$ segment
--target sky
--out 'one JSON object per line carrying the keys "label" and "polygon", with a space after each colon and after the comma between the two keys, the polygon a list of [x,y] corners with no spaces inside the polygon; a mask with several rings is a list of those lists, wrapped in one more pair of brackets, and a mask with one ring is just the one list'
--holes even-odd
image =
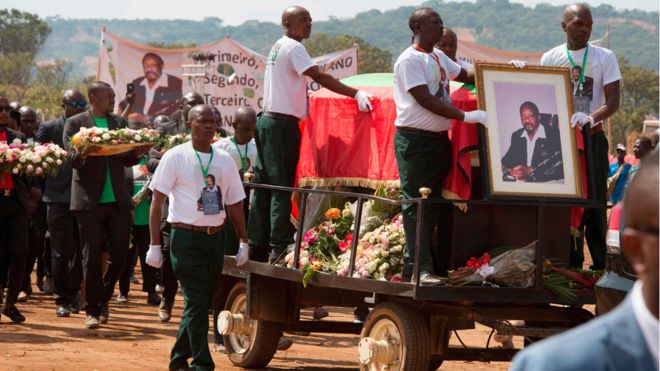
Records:
{"label": "sky", "polygon": [[[340,18],[350,18],[359,12],[375,9],[383,11],[403,6],[421,4],[425,0],[299,0],[295,2],[288,0],[243,0],[239,1],[195,0],[188,3],[192,6],[182,7],[185,2],[166,0],[121,0],[105,1],[73,0],[0,0],[0,8],[13,8],[38,14],[40,17],[59,16],[66,18],[107,18],[130,19],[142,18],[159,19],[183,19],[200,20],[206,17],[219,17],[228,25],[238,25],[248,20],[269,21],[279,23],[280,12],[288,6],[295,4],[304,6],[309,10],[314,20],[325,20],[332,16]],[[611,0],[603,1],[597,0],[587,2],[595,6],[606,2],[618,9],[639,9],[649,11],[659,11],[659,0]],[[512,2],[533,6],[539,3],[549,3],[555,5],[567,4],[572,0],[512,0]],[[201,13],[198,9],[205,9]]]}

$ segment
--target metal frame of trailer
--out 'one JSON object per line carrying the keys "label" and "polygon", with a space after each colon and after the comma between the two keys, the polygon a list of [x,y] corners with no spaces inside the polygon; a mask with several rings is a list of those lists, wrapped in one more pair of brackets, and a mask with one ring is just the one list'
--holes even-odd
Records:
{"label": "metal frame of trailer", "polygon": [[[307,289],[302,286],[303,273],[299,270],[253,261],[238,269],[233,257],[226,257],[219,292],[226,305],[218,320],[218,328],[223,335],[229,358],[235,365],[247,368],[265,367],[276,352],[277,341],[284,332],[312,332],[361,334],[358,350],[359,366],[365,370],[423,370],[436,369],[445,360],[509,361],[517,349],[490,348],[492,333],[524,337],[526,344],[557,333],[592,319],[594,314],[582,308],[582,304],[596,304],[593,291],[581,290],[575,300],[569,302],[561,301],[542,287],[542,269],[536,269],[534,286],[530,288],[423,286],[414,278],[411,283],[379,281],[352,277],[359,238],[354,238],[347,277],[317,272],[309,280]],[[248,187],[279,191],[299,192],[300,196],[300,225],[304,225],[307,196],[312,193],[331,194],[358,201],[353,230],[359,230],[364,200],[375,200],[393,204],[418,203],[418,230],[415,253],[414,277],[419,277],[419,239],[426,203],[451,205],[458,201],[424,198],[405,200],[391,200],[365,194],[294,188],[248,183]],[[459,202],[472,206],[523,207],[536,209],[536,267],[541,267],[547,246],[542,237],[548,222],[546,218],[548,208],[574,208],[577,203],[558,200],[471,200]],[[300,309],[309,306],[370,307],[370,312],[364,323],[300,320]],[[461,339],[456,330],[474,328],[475,322],[491,328],[492,332],[483,348],[448,346],[452,334]],[[299,227],[296,238],[294,266],[298,266],[303,229]],[[509,321],[524,321],[524,325],[513,324]],[[582,206],[593,207],[589,202]]]}

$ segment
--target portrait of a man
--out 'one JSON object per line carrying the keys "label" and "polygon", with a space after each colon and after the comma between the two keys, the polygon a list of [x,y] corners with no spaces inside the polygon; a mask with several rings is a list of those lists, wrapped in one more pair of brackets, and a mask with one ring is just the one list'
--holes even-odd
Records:
{"label": "portrait of a man", "polygon": [[579,77],[582,71],[581,66],[576,65],[571,68],[571,77],[572,91],[574,96],[588,97],[590,102],[593,98],[593,86],[594,80],[592,77],[586,76],[586,70],[583,79],[583,84],[582,89],[580,94]]}
{"label": "portrait of a man", "polygon": [[[502,158],[503,181],[545,182],[564,179],[563,165],[559,133],[556,127],[551,125],[553,115],[542,115],[534,102],[526,101],[521,104],[519,109],[521,128],[513,132],[508,150]],[[550,120],[542,120],[544,116],[550,116]]]}
{"label": "portrait of a man", "polygon": [[206,187],[203,188],[201,192],[200,197],[197,202],[197,207],[198,211],[203,211],[206,215],[219,213],[223,208],[222,198],[222,194],[220,188],[216,183],[216,179],[213,174],[209,174],[205,176]]}
{"label": "portrait of a man", "polygon": [[[144,55],[142,59],[143,76],[137,78],[132,81],[135,97],[129,113],[137,113],[142,115],[149,119],[159,115],[165,115],[170,116],[177,110],[177,103],[182,95],[182,81],[180,78],[167,74],[163,72],[164,62],[162,58],[157,54],[149,52]],[[123,101],[121,105],[123,110],[127,102]]]}

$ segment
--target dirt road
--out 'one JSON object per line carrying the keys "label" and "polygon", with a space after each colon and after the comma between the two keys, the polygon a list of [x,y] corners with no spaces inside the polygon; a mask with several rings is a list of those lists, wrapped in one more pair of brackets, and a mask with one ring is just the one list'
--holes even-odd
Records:
{"label": "dirt road", "polygon": [[[161,324],[157,318],[157,307],[146,304],[146,294],[139,291],[139,285],[132,285],[128,304],[117,304],[112,300],[110,307],[110,323],[97,330],[88,330],[83,327],[84,315],[80,314],[65,318],[55,318],[55,307],[53,299],[41,293],[34,287],[35,292],[28,302],[18,304],[28,320],[22,325],[11,324],[4,316],[0,322],[0,370],[162,370],[167,368],[169,352],[174,340],[180,317],[183,301],[178,296],[171,323]],[[289,336],[296,343],[287,351],[278,352],[267,369],[275,370],[354,370],[358,368],[356,347],[359,339],[358,335],[336,335],[312,334],[306,337]],[[509,363],[447,362],[440,369],[447,370],[506,370]],[[475,330],[459,331],[460,336],[467,345],[484,346],[490,331],[482,326]],[[232,366],[225,354],[214,353],[213,357],[218,370],[240,370]],[[348,309],[331,308],[331,316],[327,319],[344,320],[351,318]],[[452,337],[452,344],[459,345],[456,339]],[[311,318],[311,313],[305,313],[305,317]],[[521,347],[521,343],[517,342],[515,347]],[[213,341],[211,332],[208,341]]]}

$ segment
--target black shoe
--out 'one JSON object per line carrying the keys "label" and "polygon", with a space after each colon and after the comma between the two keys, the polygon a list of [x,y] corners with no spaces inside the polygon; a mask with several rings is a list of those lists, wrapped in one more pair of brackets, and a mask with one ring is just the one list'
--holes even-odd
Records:
{"label": "black shoe", "polygon": [[89,329],[95,329],[99,328],[99,318],[98,316],[88,315],[86,317],[85,323],[85,327],[87,327]]}
{"label": "black shoe", "polygon": [[59,304],[61,305],[57,305],[56,312],[56,316],[59,317],[69,317],[71,313],[71,312],[68,306]]}
{"label": "black shoe", "polygon": [[40,291],[40,292],[44,292],[44,277],[40,276],[38,276],[36,281],[36,285]]}
{"label": "black shoe", "polygon": [[5,305],[4,310],[3,308],[2,313],[12,321],[16,323],[21,323],[25,322],[25,318],[20,312],[14,305],[8,305],[10,306]]}
{"label": "black shoe", "polygon": [[160,322],[168,322],[171,318],[172,303],[166,303],[165,300],[162,300],[158,312],[158,314]]}
{"label": "black shoe", "polygon": [[133,284],[139,284],[140,282],[136,275],[134,274],[136,273],[133,273],[130,279],[130,282]]}
{"label": "black shoe", "polygon": [[102,304],[101,308],[101,312],[99,317],[98,318],[99,322],[102,324],[107,324],[109,319],[109,307],[108,303],[104,303],[106,304]]}
{"label": "black shoe", "polygon": [[273,249],[270,253],[268,259],[268,263],[272,265],[283,265],[284,261],[284,259],[288,253],[287,249],[280,250]]}
{"label": "black shoe", "polygon": [[280,338],[278,342],[277,349],[278,351],[282,351],[287,350],[293,345],[293,341],[290,339]]}
{"label": "black shoe", "polygon": [[149,293],[147,299],[147,304],[154,305],[160,305],[161,301],[161,297],[157,294],[155,292],[153,293]]}
{"label": "black shoe", "polygon": [[79,314],[81,309],[79,294],[78,293],[71,301],[69,305],[69,310],[71,314]]}

